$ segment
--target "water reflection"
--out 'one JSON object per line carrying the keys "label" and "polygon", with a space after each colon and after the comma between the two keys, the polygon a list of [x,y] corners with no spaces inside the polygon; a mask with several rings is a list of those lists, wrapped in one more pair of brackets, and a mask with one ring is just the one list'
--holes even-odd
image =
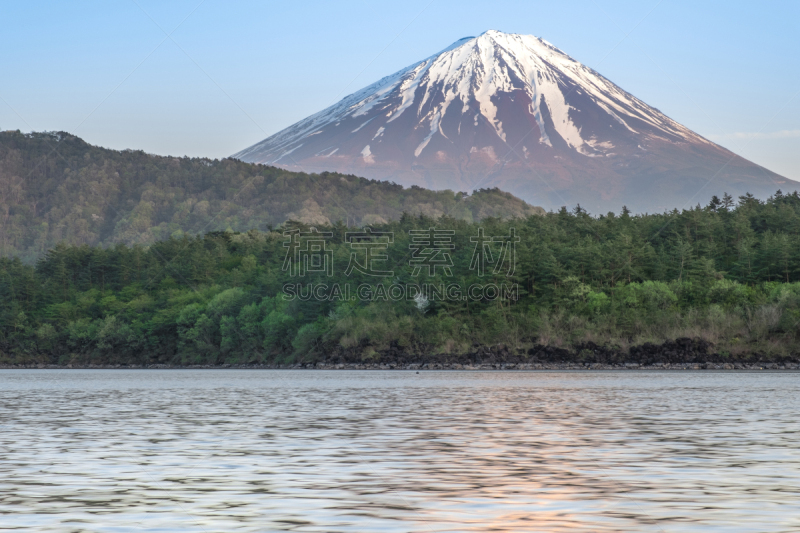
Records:
{"label": "water reflection", "polygon": [[0,377],[0,530],[41,531],[401,531],[787,531],[800,529],[799,374],[679,373],[461,373],[268,371],[4,371]]}

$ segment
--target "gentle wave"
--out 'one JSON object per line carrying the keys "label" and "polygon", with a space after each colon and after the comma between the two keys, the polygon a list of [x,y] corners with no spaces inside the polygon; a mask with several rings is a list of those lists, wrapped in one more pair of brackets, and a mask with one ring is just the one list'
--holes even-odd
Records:
{"label": "gentle wave", "polygon": [[412,531],[800,531],[800,421],[800,373],[656,373],[579,373],[271,371],[203,370],[137,371],[0,371],[0,531],[227,531],[401,532]]}

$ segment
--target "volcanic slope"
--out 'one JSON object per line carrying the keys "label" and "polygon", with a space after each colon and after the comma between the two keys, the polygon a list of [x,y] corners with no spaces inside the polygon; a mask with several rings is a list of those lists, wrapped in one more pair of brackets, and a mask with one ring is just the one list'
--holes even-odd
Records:
{"label": "volcanic slope", "polygon": [[540,38],[490,30],[477,37],[463,38],[439,53],[384,78],[333,105],[232,156],[240,160],[311,172],[335,171],[433,189],[463,190],[497,187],[536,205],[552,208],[579,204],[595,213],[620,209],[623,204],[635,212],[655,212],[707,202],[713,194],[729,193],[736,196],[748,193],[765,198],[780,188],[788,192],[800,185],[738,156],[691,131]]}

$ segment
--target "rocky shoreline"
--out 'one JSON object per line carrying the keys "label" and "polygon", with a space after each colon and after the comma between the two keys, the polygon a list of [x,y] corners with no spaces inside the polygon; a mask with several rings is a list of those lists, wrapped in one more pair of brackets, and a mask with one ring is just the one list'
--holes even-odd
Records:
{"label": "rocky shoreline", "polygon": [[489,370],[522,371],[587,370],[800,370],[800,357],[771,357],[756,353],[751,353],[735,356],[717,353],[711,344],[701,339],[685,339],[664,342],[660,345],[648,343],[623,350],[588,343],[574,346],[570,349],[536,345],[526,350],[520,349],[512,350],[502,345],[490,346],[476,345],[468,354],[442,354],[420,355],[425,353],[424,347],[415,347],[414,353],[396,346],[366,356],[363,349],[344,349],[337,347],[314,360],[265,364],[186,365],[163,363],[141,365],[129,364],[74,364],[61,365],[37,363],[10,365],[0,363],[0,369],[27,369],[38,368],[61,369],[305,369],[332,370]]}
{"label": "rocky shoreline", "polygon": [[724,363],[720,365],[708,362],[683,365],[640,365],[632,362],[622,365],[603,365],[595,363],[591,365],[567,364],[507,364],[495,365],[483,364],[479,366],[454,364],[446,365],[437,363],[431,364],[412,364],[401,366],[392,363],[388,364],[371,363],[367,364],[295,364],[291,365],[277,364],[265,364],[183,365],[156,364],[147,365],[0,365],[0,370],[7,369],[136,369],[241,369],[256,370],[260,369],[305,370],[423,370],[436,371],[440,370],[483,371],[584,371],[611,370],[646,370],[653,371],[698,370],[741,370],[750,371],[761,370],[800,371],[800,364],[784,364],[770,363],[749,365]]}

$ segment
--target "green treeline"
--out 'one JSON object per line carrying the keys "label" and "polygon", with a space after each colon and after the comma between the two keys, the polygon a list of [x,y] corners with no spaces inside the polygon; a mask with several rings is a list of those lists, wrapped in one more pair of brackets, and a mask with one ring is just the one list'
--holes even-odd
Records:
{"label": "green treeline", "polygon": [[[797,355],[800,308],[800,196],[778,194],[764,203],[751,197],[714,199],[707,207],[656,215],[607,214],[595,218],[579,209],[513,220],[487,219],[478,224],[456,219],[405,215],[395,222],[373,225],[373,232],[393,232],[394,240],[383,252],[389,259],[372,263],[376,270],[392,270],[392,276],[372,277],[355,270],[345,275],[354,249],[347,241],[347,225],[340,223],[316,228],[331,233],[326,243],[333,273],[309,272],[302,278],[283,269],[288,249],[284,231],[309,230],[306,224],[292,222],[275,231],[218,232],[199,237],[170,238],[147,246],[117,244],[108,248],[58,245],[32,267],[17,259],[0,259],[0,363],[207,364],[309,360],[342,349],[369,359],[392,346],[410,353],[466,353],[477,343],[523,348],[535,343],[567,347],[589,342],[621,348],[682,337],[700,337],[714,343],[718,353],[734,357],[755,353],[784,356]],[[284,283],[356,285],[442,283],[459,285],[517,283],[520,299],[361,301],[284,299]],[[415,278],[409,261],[415,257],[410,230],[452,230],[451,276],[438,267],[432,277],[424,270]],[[490,267],[482,278],[470,269],[476,244],[470,240],[482,228],[486,236],[518,235],[514,272],[509,276],[505,263],[496,275]]]}
{"label": "green treeline", "polygon": [[449,191],[431,191],[417,187],[406,189],[396,184],[333,173],[307,174],[227,159],[163,157],[132,150],[118,151],[91,146],[79,138],[63,132],[23,134],[17,131],[0,132],[0,256],[17,256],[31,263],[59,242],[77,245],[147,244],[184,234],[199,235],[214,231],[268,230],[291,219],[324,226],[340,220],[352,225],[378,224],[398,219],[403,212],[436,217],[447,213],[456,218],[474,221],[487,217],[523,217],[544,211],[494,188],[471,195]]}

